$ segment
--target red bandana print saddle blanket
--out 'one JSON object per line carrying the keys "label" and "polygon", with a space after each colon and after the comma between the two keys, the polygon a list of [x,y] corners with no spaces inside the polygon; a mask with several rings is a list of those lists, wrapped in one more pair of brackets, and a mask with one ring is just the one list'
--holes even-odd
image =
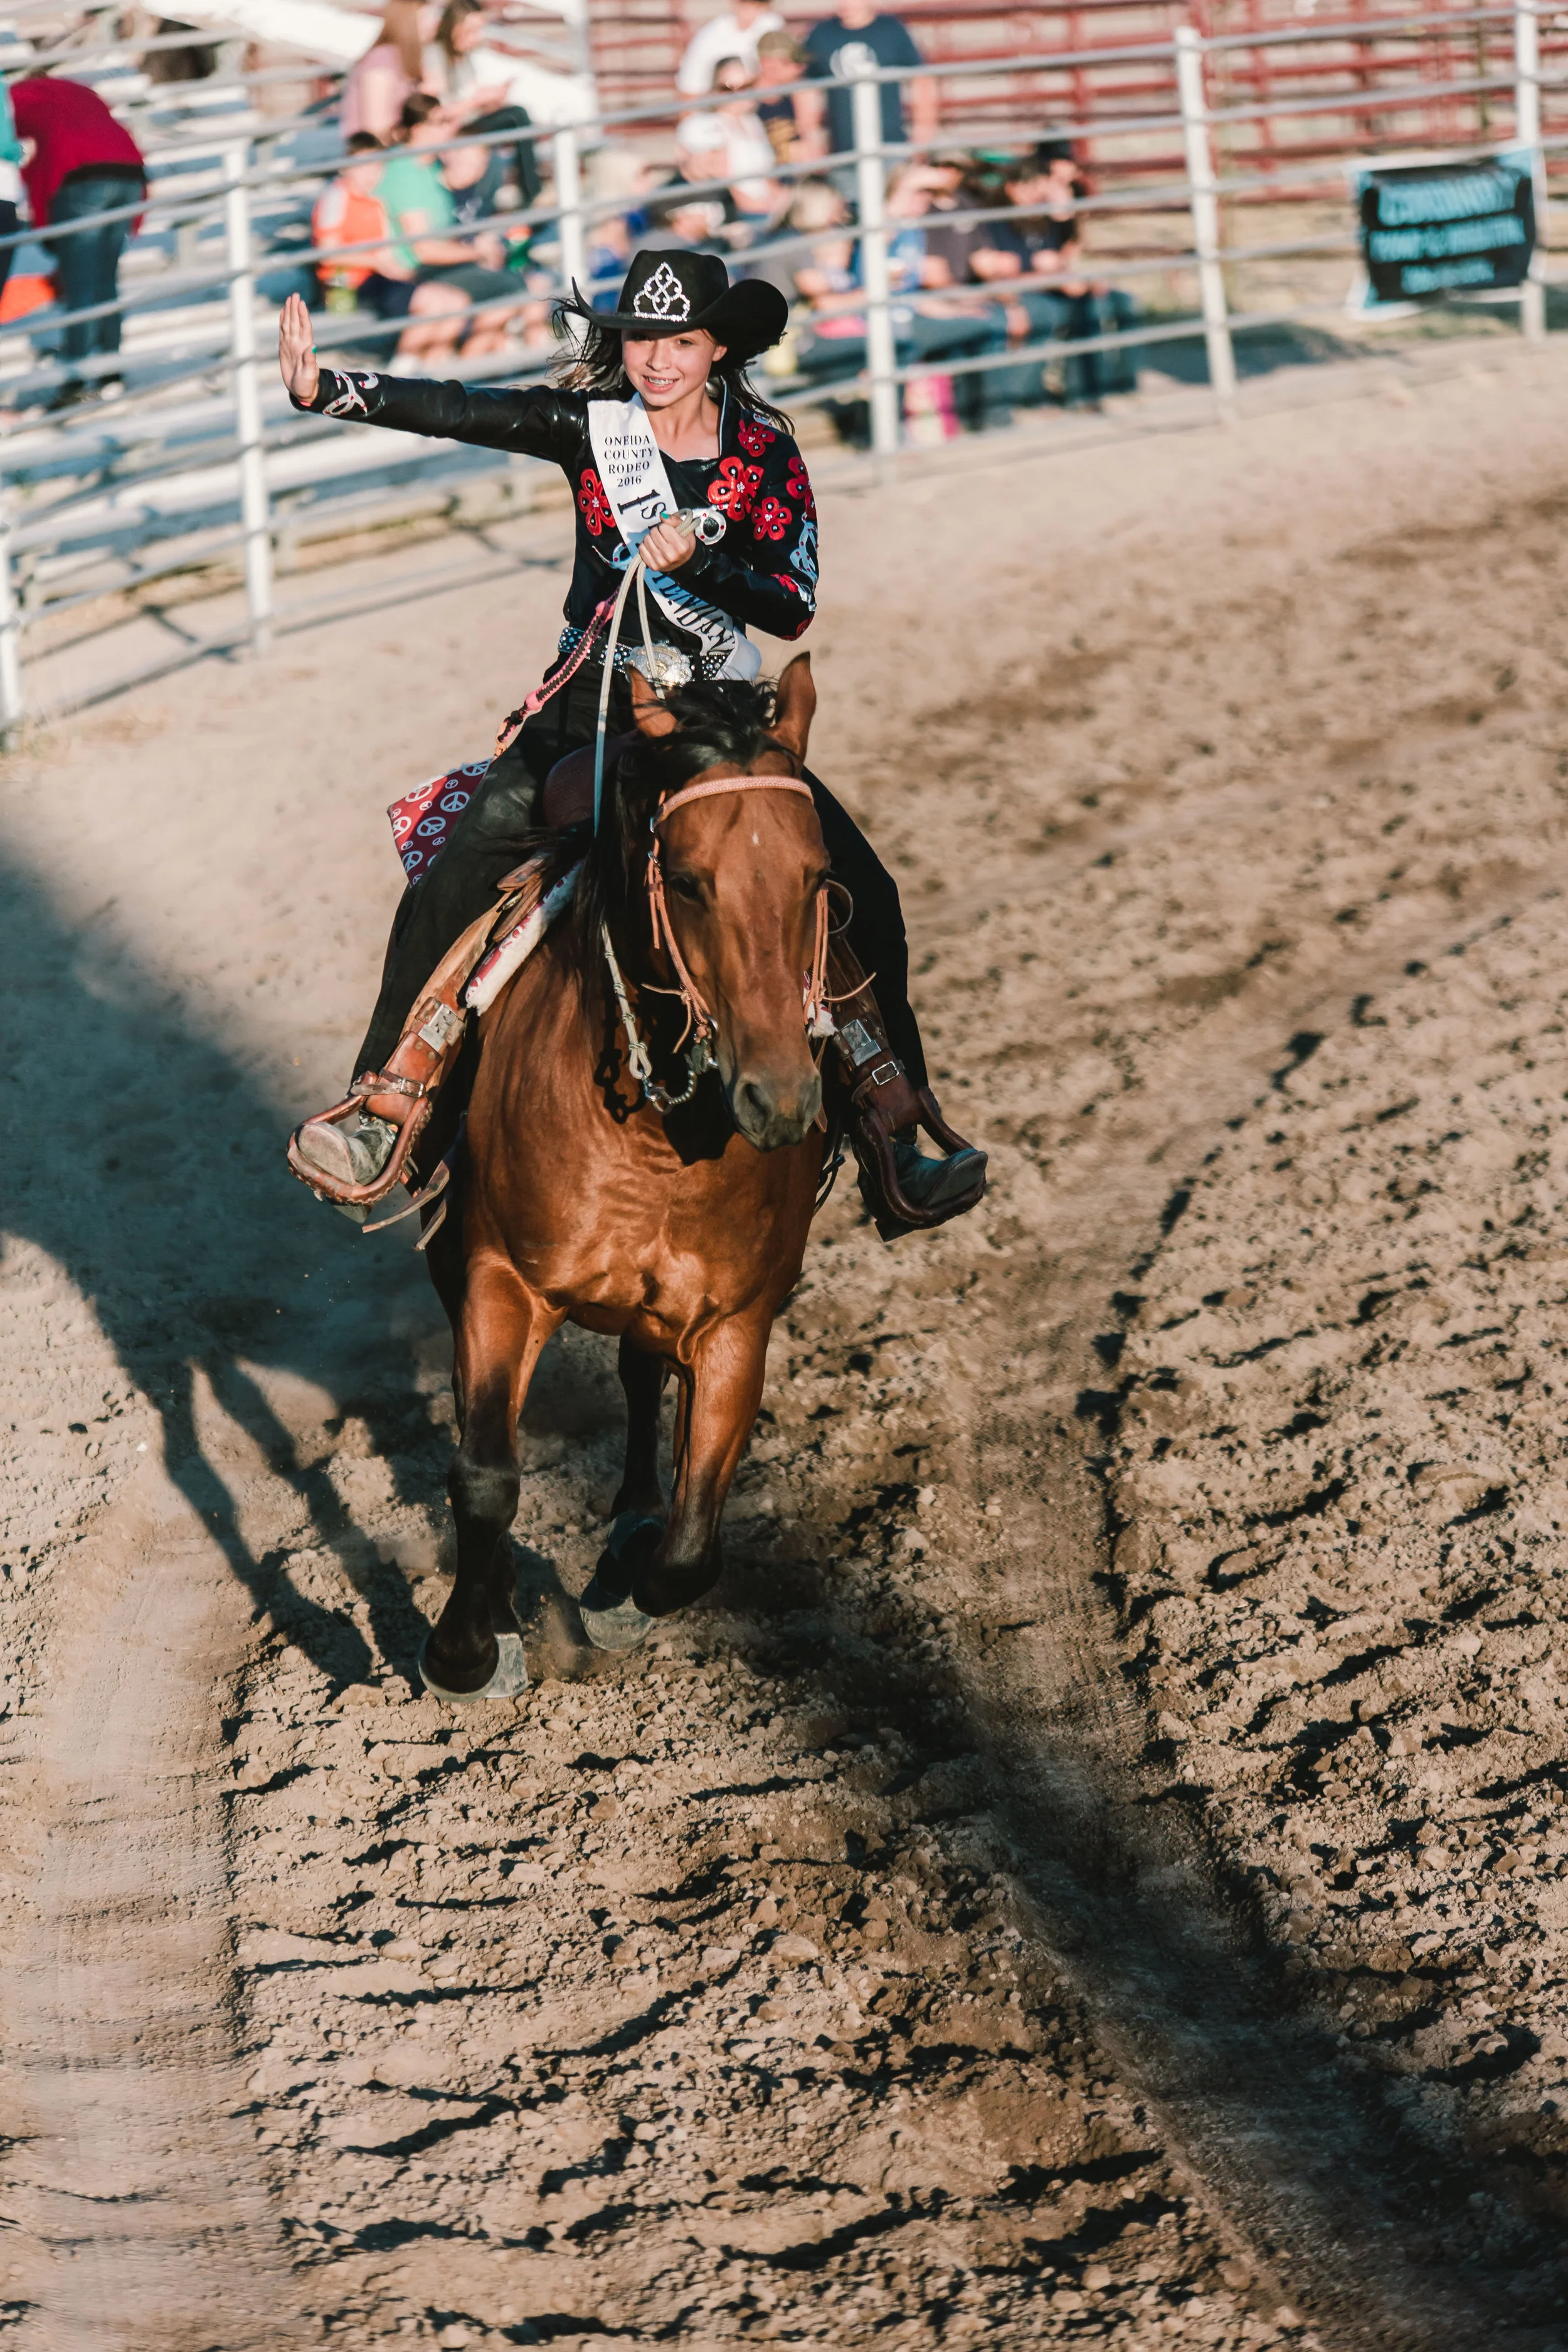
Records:
{"label": "red bandana print saddle blanket", "polygon": [[425,874],[447,844],[457,823],[490,763],[488,760],[463,764],[418,786],[390,805],[387,812],[396,848],[410,883]]}

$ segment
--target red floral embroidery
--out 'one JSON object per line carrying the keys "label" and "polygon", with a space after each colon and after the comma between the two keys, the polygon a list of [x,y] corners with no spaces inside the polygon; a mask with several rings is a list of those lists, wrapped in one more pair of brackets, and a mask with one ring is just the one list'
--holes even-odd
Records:
{"label": "red floral embroidery", "polygon": [[742,416],[738,423],[737,436],[742,448],[753,457],[761,457],[777,437],[776,434],[753,419]]}
{"label": "red floral embroidery", "polygon": [[719,478],[710,484],[708,494],[709,501],[727,513],[731,520],[738,521],[751,511],[756,489],[763,478],[763,467],[756,465],[747,466],[739,458],[729,457],[719,461]]}
{"label": "red floral embroidery", "polygon": [[769,539],[776,541],[784,539],[794,520],[789,509],[776,498],[769,496],[757,506],[752,524],[752,536],[759,541]]}
{"label": "red floral embroidery", "polygon": [[805,608],[799,620],[787,629],[775,632],[791,640],[805,633],[814,616],[815,606],[809,593],[799,581],[788,574],[776,574],[772,576],[776,585],[788,592],[803,603]]}
{"label": "red floral embroidery", "polygon": [[789,459],[789,468],[784,487],[786,495],[799,503],[807,518],[813,518],[816,514],[815,499],[802,457],[797,453]]}
{"label": "red floral embroidery", "polygon": [[605,528],[614,526],[615,518],[600,478],[594,468],[588,467],[581,475],[577,501],[587,529],[595,537],[600,536]]}

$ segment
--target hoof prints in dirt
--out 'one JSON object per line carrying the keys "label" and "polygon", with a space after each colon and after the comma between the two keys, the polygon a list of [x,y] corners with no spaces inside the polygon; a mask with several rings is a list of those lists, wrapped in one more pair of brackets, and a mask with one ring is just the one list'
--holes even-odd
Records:
{"label": "hoof prints in dirt", "polygon": [[[584,1681],[549,1680],[525,1701],[458,1720],[399,1681],[341,1691],[295,1650],[274,1640],[251,1669],[233,1820],[252,2120],[331,2341],[542,2342],[606,2332],[696,2344],[732,2341],[1277,2344],[1299,2332],[1244,2260],[1218,2242],[1143,2114],[1116,2088],[1075,2002],[1023,1927],[987,1813],[984,1768],[929,1732],[944,1711],[919,1674],[859,1664],[816,1601],[819,1570],[795,1567],[796,1605],[768,1624],[721,1613],[660,1629],[649,1654],[607,1665],[561,1656]],[[299,1597],[368,1621],[332,1563],[301,1555],[289,1565]],[[848,1663],[825,1673],[837,1639]]]}
{"label": "hoof prints in dirt", "polygon": [[1172,1237],[1120,1295],[1114,1433],[1105,1465],[1116,1534],[1115,1578],[1130,1652],[1150,1699],[1155,1763],[1198,1817],[1298,1987],[1336,2032],[1346,2065],[1381,2079],[1417,2144],[1480,2159],[1482,2183],[1433,2179],[1415,2259],[1445,2253],[1505,2269],[1521,2318],[1560,2310],[1565,2278],[1554,2227],[1568,2195],[1568,1654],[1562,1638],[1568,1553],[1563,1333],[1568,1286],[1560,897],[1412,965],[1282,1080],[1212,1156]]}

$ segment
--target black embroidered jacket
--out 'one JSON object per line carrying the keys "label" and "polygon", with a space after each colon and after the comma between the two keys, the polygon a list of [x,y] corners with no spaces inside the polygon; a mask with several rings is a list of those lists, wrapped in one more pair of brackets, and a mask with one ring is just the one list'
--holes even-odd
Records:
{"label": "black embroidered jacket", "polygon": [[[744,625],[789,640],[803,635],[814,614],[817,574],[816,507],[803,459],[794,439],[745,409],[726,390],[721,404],[717,461],[665,461],[675,499],[685,508],[710,504],[726,513],[728,532],[715,546],[700,545],[679,574],[679,582]],[[575,562],[564,609],[571,640],[623,576],[613,557],[625,550],[597,469],[589,435],[586,394],[552,388],[496,388],[323,368],[311,410],[399,430],[531,455],[560,464],[575,499]],[[690,651],[695,643],[648,600],[655,636]],[[634,598],[624,614],[623,640],[641,642]]]}

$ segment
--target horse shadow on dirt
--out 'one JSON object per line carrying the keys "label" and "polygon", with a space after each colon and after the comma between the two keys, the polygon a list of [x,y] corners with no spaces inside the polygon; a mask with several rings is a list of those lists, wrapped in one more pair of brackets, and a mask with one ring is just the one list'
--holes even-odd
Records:
{"label": "horse shadow on dirt", "polygon": [[236,1496],[202,1431],[212,1404],[231,1420],[293,1492],[316,1545],[333,1553],[370,1608],[373,1635],[388,1661],[411,1660],[414,1626],[403,1575],[382,1565],[329,1475],[330,1453],[312,1460],[268,1399],[266,1374],[293,1374],[326,1391],[339,1407],[328,1436],[352,1413],[364,1420],[372,1450],[392,1467],[398,1502],[426,1511],[437,1503],[449,1440],[409,1376],[410,1339],[443,1325],[422,1264],[403,1250],[380,1253],[316,1204],[287,1172],[281,1150],[289,1113],[244,1061],[186,1016],[158,980],[119,954],[102,957],[58,914],[38,881],[13,866],[0,872],[0,921],[11,1055],[4,1077],[7,1174],[0,1232],[45,1252],[88,1301],[126,1377],[158,1412],[167,1475],[221,1549],[259,1617],[269,1616],[339,1685],[367,1678],[377,1661],[350,1620],[305,1597],[289,1579],[282,1554],[247,1541]]}

